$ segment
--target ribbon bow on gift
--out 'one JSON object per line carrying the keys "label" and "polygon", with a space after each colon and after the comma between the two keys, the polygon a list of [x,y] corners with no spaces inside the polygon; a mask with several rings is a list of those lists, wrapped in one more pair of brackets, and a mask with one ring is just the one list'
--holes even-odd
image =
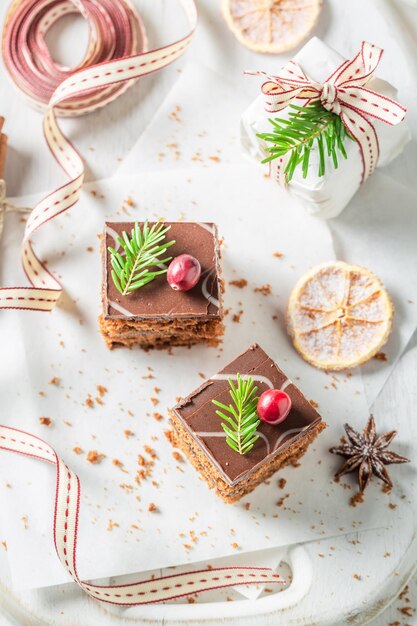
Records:
{"label": "ribbon bow on gift", "polygon": [[383,50],[367,42],[363,42],[360,50],[354,59],[345,61],[323,84],[310,80],[296,62],[290,61],[275,77],[262,72],[255,72],[269,79],[262,86],[262,92],[265,98],[265,109],[270,112],[278,112],[285,108],[296,98],[311,101],[320,100],[325,108],[339,116],[350,135],[356,139],[360,148],[363,166],[362,175],[362,183],[373,172],[377,164],[379,155],[379,146],[377,133],[369,117],[373,118],[390,125],[396,125],[404,119],[406,109],[396,101],[364,87],[373,77],[382,56]]}

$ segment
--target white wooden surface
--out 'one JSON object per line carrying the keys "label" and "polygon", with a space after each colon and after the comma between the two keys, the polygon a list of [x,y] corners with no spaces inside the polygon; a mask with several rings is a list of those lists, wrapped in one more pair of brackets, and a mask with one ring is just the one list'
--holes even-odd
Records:
{"label": "white wooden surface", "polygon": [[[311,591],[299,604],[280,615],[279,623],[286,624],[332,626],[340,624],[364,624],[383,609],[402,589],[413,568],[417,555],[416,547],[411,548],[416,517],[398,533],[395,528],[307,545],[307,551],[311,558],[314,576]],[[90,180],[113,174],[175,79],[179,65],[162,74],[146,79],[132,89],[114,105],[84,119],[66,122],[71,137],[88,161]],[[6,173],[10,195],[46,190],[61,182],[61,175],[45,147],[41,132],[41,120],[39,114],[32,112],[6,81],[4,68],[0,66],[0,113],[6,117],[11,146]],[[106,613],[94,603],[83,600],[73,588],[54,591],[50,594],[32,592],[14,599],[12,590],[0,586],[0,602],[2,594],[14,611],[23,611],[13,616],[0,609],[0,625],[4,626],[15,623],[80,625],[117,623],[116,616]],[[211,62],[229,76],[245,67],[255,67],[253,56],[236,44],[223,29],[216,1],[200,0],[200,33],[194,48],[195,55],[207,63],[207,52],[211,51]],[[392,425],[400,430],[402,419],[415,419],[415,400],[417,396],[417,340],[414,339],[376,404],[374,411],[392,415]],[[156,45],[173,36],[171,15],[164,0],[136,0],[136,4],[143,9],[147,23],[151,24],[151,39]],[[387,626],[391,623],[417,624],[417,618],[403,616],[398,609],[405,606],[405,600],[400,600],[373,622],[374,626]],[[417,38],[417,14],[404,4],[401,8],[411,37]],[[62,33],[61,46],[54,44],[58,54],[66,61],[72,61],[62,51],[77,30],[84,27],[79,24]],[[277,625],[277,614],[240,619],[240,624],[253,624]],[[0,551],[0,581],[8,580],[4,554]],[[411,604],[417,605],[417,580],[411,584]],[[325,7],[324,21],[337,18]],[[222,58],[217,52],[216,38],[222,39]],[[0,20],[4,16],[7,2],[0,5]],[[222,623],[235,623],[229,616]],[[156,623],[163,625],[164,618],[158,618]],[[156,14],[161,22],[157,27],[155,19]]]}

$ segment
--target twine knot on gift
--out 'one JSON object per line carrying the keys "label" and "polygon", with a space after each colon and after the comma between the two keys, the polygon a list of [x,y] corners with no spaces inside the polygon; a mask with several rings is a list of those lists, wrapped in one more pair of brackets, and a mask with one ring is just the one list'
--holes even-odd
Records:
{"label": "twine knot on gift", "polygon": [[336,86],[330,82],[325,82],[322,86],[321,91],[320,100],[322,104],[325,109],[334,113],[339,116],[341,112],[341,106],[338,100],[338,91]]}
{"label": "twine knot on gift", "polygon": [[[358,143],[362,161],[362,182],[364,182],[377,166],[379,155],[379,147],[378,136],[373,121],[374,120],[390,125],[396,125],[404,119],[406,110],[403,106],[394,100],[365,87],[373,78],[382,56],[383,50],[367,42],[363,42],[360,50],[352,60],[345,60],[322,84],[311,80],[293,59],[276,75],[269,75],[261,71],[248,73],[262,76],[267,79],[262,86],[265,109],[269,112],[275,113],[285,109],[293,100],[302,101],[305,105],[319,100],[325,109],[334,113],[340,117],[347,131]],[[285,179],[278,173],[284,170],[283,158],[277,160],[276,166],[278,171],[277,180],[281,183]]]}

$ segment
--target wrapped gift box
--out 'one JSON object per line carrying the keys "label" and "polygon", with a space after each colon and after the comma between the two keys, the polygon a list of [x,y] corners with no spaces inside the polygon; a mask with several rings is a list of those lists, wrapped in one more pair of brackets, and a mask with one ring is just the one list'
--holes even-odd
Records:
{"label": "wrapped gift box", "polygon": [[[325,176],[318,177],[318,165],[319,157],[317,147],[313,148],[310,159],[310,165],[307,177],[303,178],[301,167],[296,168],[294,175],[288,186],[289,192],[298,198],[309,212],[326,219],[335,217],[341,213],[361,184],[362,160],[357,141],[346,141],[345,146],[348,158],[340,156],[338,169],[334,168],[331,158],[327,157]],[[244,113],[241,119],[241,142],[245,152],[259,163],[268,155],[266,142],[257,137],[258,133],[270,132],[272,128],[268,118],[288,118],[288,108],[276,113],[267,112],[264,107],[264,97],[261,93]],[[294,59],[310,79],[322,83],[344,62],[344,58],[318,38],[314,36],[299,52]],[[409,130],[404,122],[394,127],[373,119],[373,123],[378,135],[380,151],[378,167],[385,166],[401,153],[410,138]],[[372,78],[366,87],[390,98],[397,99],[397,90],[389,83],[378,78]],[[294,100],[294,104],[303,105],[306,100]]]}

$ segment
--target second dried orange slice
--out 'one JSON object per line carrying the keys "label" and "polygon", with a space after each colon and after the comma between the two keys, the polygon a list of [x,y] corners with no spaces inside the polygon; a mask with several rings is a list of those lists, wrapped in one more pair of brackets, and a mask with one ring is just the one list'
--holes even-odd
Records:
{"label": "second dried orange slice", "polygon": [[386,342],[391,331],[394,311],[390,296],[379,278],[365,268],[338,261],[317,266],[301,278],[293,290],[289,300],[287,321],[289,333],[293,340],[294,345],[306,361],[319,368],[327,370],[339,370],[351,368],[363,363],[375,355]]}

